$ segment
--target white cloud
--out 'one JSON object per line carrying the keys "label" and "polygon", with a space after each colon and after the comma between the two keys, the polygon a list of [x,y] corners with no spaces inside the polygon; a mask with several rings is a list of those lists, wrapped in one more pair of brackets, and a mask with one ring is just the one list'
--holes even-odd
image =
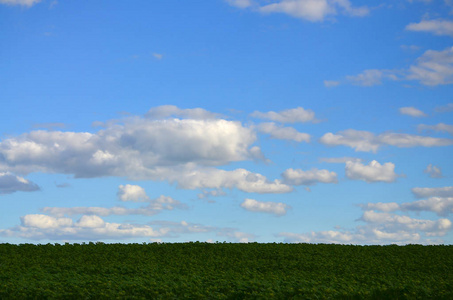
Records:
{"label": "white cloud", "polygon": [[321,137],[320,142],[329,146],[336,146],[341,145],[348,146],[355,149],[355,151],[372,152],[376,152],[382,145],[390,145],[398,147],[412,147],[421,146],[425,147],[444,146],[453,144],[453,139],[435,138],[408,134],[392,133],[383,133],[376,136],[372,132],[364,131],[360,131],[352,129],[347,130],[338,132],[337,134],[327,133]]}
{"label": "white cloud", "polygon": [[167,236],[172,228],[161,227],[157,229],[147,225],[138,225],[115,223],[106,222],[97,215],[82,216],[75,222],[69,218],[61,218],[44,215],[26,215],[21,218],[21,225],[6,229],[0,229],[0,236],[6,236],[17,237],[36,240],[48,239],[53,240],[88,240],[125,239],[136,237],[160,237]]}
{"label": "white cloud", "polygon": [[294,17],[304,19],[313,22],[317,22],[324,21],[325,17],[336,15],[339,11],[345,15],[356,16],[364,16],[369,13],[369,9],[366,7],[353,7],[349,0],[280,0],[280,1],[262,6],[258,10],[263,13],[284,13]]}
{"label": "white cloud", "polygon": [[430,163],[424,171],[424,173],[426,173],[432,178],[441,178],[443,177],[442,172],[440,168],[431,164]]}
{"label": "white cloud", "polygon": [[318,159],[322,162],[331,163],[345,163],[349,161],[356,162],[361,162],[362,160],[363,159],[352,157],[338,157],[334,158],[322,158]]}
{"label": "white cloud", "polygon": [[324,134],[320,139],[321,143],[329,146],[333,146],[344,145],[353,148],[357,151],[372,152],[376,152],[380,146],[374,134],[370,132],[366,131],[360,131],[352,129],[347,129],[349,130],[341,131],[337,134],[329,133]]}
{"label": "white cloud", "polygon": [[28,192],[40,190],[40,188],[34,183],[22,177],[13,174],[8,172],[0,172],[0,194],[8,194],[13,193],[19,191],[23,191]]}
{"label": "white cloud", "polygon": [[279,180],[270,181],[264,176],[258,173],[254,173],[244,169],[237,169],[230,171],[215,169],[207,169],[177,172],[169,171],[171,173],[165,173],[163,176],[172,182],[177,182],[179,187],[186,189],[209,188],[215,189],[226,188],[236,188],[242,191],[252,193],[286,193],[290,192],[294,189]]}
{"label": "white cloud", "polygon": [[401,114],[408,115],[414,117],[424,117],[427,115],[422,111],[413,107],[402,107],[398,109]]}
{"label": "white cloud", "polygon": [[418,198],[439,197],[453,197],[453,186],[449,186],[447,187],[427,188],[422,188],[418,187],[414,188],[411,190],[414,195]]}
{"label": "white cloud", "polygon": [[445,35],[452,36],[453,38],[453,22],[445,20],[438,19],[436,20],[422,20],[421,22],[417,23],[411,23],[407,25],[405,29],[410,31],[427,32],[432,33],[436,35]]}
{"label": "white cloud", "polygon": [[261,7],[260,11],[264,13],[284,13],[294,17],[299,18],[305,19],[314,22],[319,21],[323,21],[326,16],[336,14],[335,8],[329,4],[327,0],[283,0],[278,2],[269,4]]}
{"label": "white cloud", "polygon": [[32,227],[42,229],[57,228],[61,226],[68,227],[66,226],[70,226],[74,225],[72,219],[68,218],[55,218],[50,216],[39,214],[29,214],[31,215],[26,215],[22,217],[21,218],[21,222],[23,226],[28,227]]}
{"label": "white cloud", "polygon": [[144,201],[150,200],[143,188],[137,185],[133,185],[128,184],[124,185],[119,185],[117,194],[119,199],[122,201],[145,202]]}
{"label": "white cloud", "polygon": [[323,243],[346,244],[375,244],[390,243],[395,244],[420,243],[421,237],[419,233],[411,233],[402,231],[396,232],[386,232],[376,228],[364,227],[359,227],[352,231],[342,231],[334,230],[305,233],[300,234],[284,232],[279,234],[279,236],[284,237],[284,242],[309,243]]}
{"label": "white cloud", "polygon": [[163,105],[156,107],[152,108],[144,115],[148,118],[153,119],[163,119],[171,117],[179,117],[193,119],[202,120],[215,119],[221,116],[217,113],[213,113],[201,108],[185,109],[181,109],[176,106],[172,105]]}
{"label": "white cloud", "polygon": [[157,59],[157,60],[161,60],[163,58],[163,54],[156,53],[152,53],[153,57]]}
{"label": "white cloud", "polygon": [[382,224],[384,228],[390,231],[404,230],[405,231],[421,231],[425,232],[430,236],[440,236],[445,235],[447,231],[451,229],[452,225],[451,221],[447,219],[440,219],[435,221],[429,220],[424,220],[411,218],[407,216],[402,216],[389,213],[380,213],[372,211],[365,211],[361,219],[368,223],[373,223]]}
{"label": "white cloud", "polygon": [[302,122],[300,123],[311,122],[316,122],[315,114],[312,110],[308,109],[304,109],[303,107],[296,107],[298,108],[284,110],[279,112],[270,111],[265,113],[257,111],[253,112],[250,116],[261,119],[265,119],[282,123],[297,123]]}
{"label": "white cloud", "polygon": [[369,69],[364,71],[360,74],[353,76],[347,76],[346,79],[353,84],[363,86],[371,86],[378,85],[382,84],[383,80],[387,79],[392,80],[396,80],[398,79],[396,75],[390,70]]}
{"label": "white cloud", "polygon": [[223,230],[216,234],[219,236],[225,236],[229,239],[235,242],[244,243],[248,243],[255,239],[256,236],[253,234],[251,234],[243,232],[231,230],[225,229],[227,230]]}
{"label": "white cloud", "polygon": [[442,51],[428,50],[422,56],[417,59],[416,64],[410,66],[406,80],[418,80],[421,84],[431,86],[450,84],[453,84],[453,46]]}
{"label": "white cloud", "polygon": [[279,216],[285,215],[290,207],[290,206],[287,205],[283,203],[277,202],[279,203],[273,202],[263,202],[252,199],[245,199],[243,203],[242,202],[241,207],[249,211],[256,212],[260,212],[273,214]]}
{"label": "white cloud", "polygon": [[148,201],[148,205],[137,208],[127,208],[120,206],[115,206],[110,208],[102,207],[45,207],[41,209],[41,211],[57,217],[77,215],[95,215],[99,216],[122,215],[142,215],[149,216],[157,214],[162,210],[172,210],[176,208],[186,208],[186,206],[179,201],[172,198],[172,197],[162,195],[155,199],[146,199],[142,201]]}
{"label": "white cloud", "polygon": [[18,5],[27,6],[29,7],[37,3],[41,2],[41,0],[0,0],[1,5],[2,4],[11,5]]}
{"label": "white cloud", "polygon": [[364,210],[376,210],[386,212],[390,212],[395,211],[400,209],[400,205],[398,203],[394,202],[382,203],[384,202],[380,202],[376,203],[370,203],[358,205]]}
{"label": "white cloud", "polygon": [[353,161],[346,162],[345,169],[346,176],[350,179],[355,180],[361,180],[365,181],[369,183],[376,182],[394,182],[398,176],[394,171],[395,165],[390,162],[385,163],[382,165],[374,159],[367,166],[359,162],[351,162]]}
{"label": "white cloud", "polygon": [[21,224],[12,228],[4,229],[0,229],[0,236],[24,238],[30,240],[56,240],[60,241],[75,240],[95,241],[96,240],[112,240],[136,238],[152,238],[152,239],[168,237],[178,237],[183,234],[192,234],[213,232],[218,236],[225,236],[230,242],[246,242],[256,237],[252,234],[238,231],[232,228],[221,228],[186,222],[152,221],[147,225],[107,222],[97,215],[83,215],[76,221],[69,218],[56,217],[39,214],[21,216]]}
{"label": "white cloud", "polygon": [[310,142],[310,134],[298,132],[295,128],[279,126],[272,122],[268,123],[260,123],[257,127],[258,130],[263,133],[269,134],[271,138],[288,140],[292,140],[298,142]]}
{"label": "white cloud", "polygon": [[434,212],[440,216],[446,216],[449,214],[453,214],[453,197],[430,197],[430,198],[402,204],[401,207],[402,210],[417,211],[429,211]]}
{"label": "white cloud", "polygon": [[93,215],[83,215],[76,223],[75,225],[78,227],[87,228],[100,228],[105,227],[106,224],[103,219],[102,220],[99,216]]}
{"label": "white cloud", "polygon": [[420,84],[430,86],[453,84],[453,46],[442,51],[428,50],[421,56],[410,66],[406,69],[389,70],[383,69],[368,69],[357,75],[351,76],[346,76],[346,80],[352,84],[364,86],[373,86],[382,84],[383,80],[400,81],[419,81]]}
{"label": "white cloud", "polygon": [[[132,117],[117,122],[107,122],[106,128],[95,133],[79,132],[48,131],[38,130],[0,141],[0,170],[8,170],[23,174],[38,172],[72,174],[76,177],[124,176],[133,179],[167,180],[178,183],[180,187],[197,188],[207,188],[236,187],[245,190],[289,190],[290,188],[277,182],[270,183],[264,176],[241,169],[228,172],[212,168],[212,166],[224,165],[231,162],[254,159],[265,159],[259,147],[251,145],[256,141],[256,132],[251,128],[245,127],[239,122],[220,119],[206,119],[206,110],[173,110],[163,112],[161,107],[156,110],[151,110],[147,118]],[[203,119],[152,119],[156,117],[162,117],[175,113],[183,115],[197,116]],[[208,174],[214,178],[207,178]]]}
{"label": "white cloud", "polygon": [[383,202],[376,203],[372,203],[362,204],[358,205],[364,210],[375,210],[385,212],[391,212],[399,210],[402,211],[413,211],[418,212],[422,211],[433,212],[440,216],[446,216],[453,213],[453,197],[430,197],[430,198],[399,204],[395,202],[381,203]]}
{"label": "white cloud", "polygon": [[226,2],[233,6],[240,8],[246,8],[251,6],[255,4],[254,3],[252,0],[226,0]]}
{"label": "white cloud", "polygon": [[304,171],[300,169],[293,169],[291,168],[286,170],[281,174],[284,179],[284,183],[291,185],[313,185],[317,183],[336,183],[338,182],[336,173],[332,171],[324,170],[319,170],[315,168],[310,170]]}
{"label": "white cloud", "polygon": [[414,135],[408,134],[388,133],[384,133],[377,136],[378,140],[381,144],[385,144],[394,146],[399,147],[414,147],[421,146],[426,147],[447,146],[453,144],[453,140],[451,139],[436,138],[423,136]]}
{"label": "white cloud", "polygon": [[453,135],[453,125],[443,124],[445,123],[440,123],[436,125],[430,125],[420,124],[418,127],[419,130],[430,130],[443,132],[447,132],[452,135]]}
{"label": "white cloud", "polygon": [[[388,243],[403,244],[414,243],[431,244],[431,238],[445,235],[452,227],[451,221],[447,219],[431,220],[416,219],[406,216],[402,216],[389,213],[379,213],[372,211],[365,211],[360,221],[367,223],[363,226],[358,226],[352,230],[334,230],[322,231],[299,234],[284,232],[277,235],[283,237],[285,242],[320,243],[359,244],[377,244]],[[439,239],[437,243],[444,243]]]}

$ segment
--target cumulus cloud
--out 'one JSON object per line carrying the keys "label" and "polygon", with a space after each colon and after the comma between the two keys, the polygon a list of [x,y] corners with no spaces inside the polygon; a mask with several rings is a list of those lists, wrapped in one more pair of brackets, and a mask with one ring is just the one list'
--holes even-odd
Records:
{"label": "cumulus cloud", "polygon": [[413,231],[411,230],[426,232],[430,236],[440,236],[445,235],[447,231],[451,229],[452,225],[451,221],[447,219],[440,219],[435,221],[429,220],[424,220],[411,218],[407,216],[403,216],[387,213],[382,213],[371,211],[364,211],[362,218],[365,222],[369,223],[373,223],[382,224],[384,228],[390,231],[402,230],[407,231]]}
{"label": "cumulus cloud", "polygon": [[[245,191],[258,192],[288,192],[291,188],[277,181],[271,182],[261,175],[242,169],[224,171],[211,167],[227,164],[231,162],[253,159],[265,159],[259,147],[251,145],[256,141],[256,134],[252,128],[244,127],[240,122],[221,119],[208,119],[205,110],[182,110],[171,108],[170,112],[160,107],[150,111],[146,118],[132,117],[119,122],[107,122],[106,128],[95,133],[81,132],[46,131],[40,130],[27,133],[0,141],[0,170],[8,170],[23,174],[38,172],[72,174],[76,177],[124,176],[133,179],[167,180],[173,182],[184,188],[238,188]],[[199,119],[159,119],[174,113],[201,118]]]}
{"label": "cumulus cloud", "polygon": [[0,0],[0,4],[12,5],[16,5],[27,6],[29,7],[37,3],[41,2],[41,0]]}
{"label": "cumulus cloud", "polygon": [[440,168],[431,164],[430,163],[424,171],[424,173],[426,173],[432,178],[441,178],[443,177],[442,172]]}
{"label": "cumulus cloud", "polygon": [[284,242],[299,243],[323,243],[346,244],[375,244],[390,243],[395,244],[420,243],[421,235],[418,233],[411,233],[402,231],[396,232],[386,232],[376,228],[364,227],[359,227],[354,230],[348,231],[331,230],[297,234],[297,233],[282,232],[277,236],[284,237]]}
{"label": "cumulus cloud", "polygon": [[0,236],[13,237],[35,240],[55,240],[59,241],[72,240],[112,240],[136,238],[151,238],[178,237],[181,235],[213,232],[218,236],[224,236],[228,241],[235,242],[247,242],[256,236],[238,231],[232,228],[221,228],[186,222],[153,221],[146,225],[139,224],[119,223],[108,222],[97,215],[83,215],[76,221],[70,218],[50,216],[41,214],[32,214],[21,217],[21,224],[12,228],[4,229],[0,229]]}
{"label": "cumulus cloud", "polygon": [[254,173],[244,169],[236,169],[231,171],[227,171],[218,169],[211,168],[209,169],[195,170],[189,171],[177,172],[170,171],[163,175],[171,182],[176,182],[180,188],[188,189],[207,188],[215,189],[226,188],[236,188],[242,191],[252,193],[286,193],[291,192],[293,188],[277,179],[273,181],[268,180],[266,177],[258,173]]}
{"label": "cumulus cloud", "polygon": [[133,185],[128,184],[124,185],[119,185],[117,194],[119,199],[122,201],[145,202],[144,201],[150,200],[143,188],[137,185]]}
{"label": "cumulus cloud", "polygon": [[23,191],[28,192],[40,190],[39,186],[32,182],[22,177],[13,174],[8,172],[0,172],[0,194],[8,194],[13,193],[19,191]]}
{"label": "cumulus cloud", "polygon": [[446,216],[453,213],[453,197],[430,197],[430,198],[402,204],[401,207],[402,210],[417,211],[429,211],[434,212],[440,216]]}
{"label": "cumulus cloud", "polygon": [[298,142],[310,142],[310,134],[298,132],[295,128],[279,126],[272,122],[268,123],[262,123],[257,126],[257,128],[261,133],[269,134],[271,138],[288,140],[292,140]]}
{"label": "cumulus cloud", "polygon": [[243,203],[242,202],[241,207],[249,211],[256,212],[260,212],[273,214],[279,216],[285,215],[290,207],[290,206],[287,205],[283,203],[277,202],[279,203],[273,202],[263,202],[252,199],[245,199]]}
{"label": "cumulus cloud", "polygon": [[168,232],[163,228],[156,230],[147,225],[136,225],[106,222],[98,216],[83,216],[76,222],[69,218],[61,218],[38,214],[21,216],[21,225],[8,229],[0,229],[0,235],[4,236],[18,237],[36,240],[46,239],[57,240],[85,240],[120,239],[136,237],[157,237],[165,235]]}
{"label": "cumulus cloud", "polygon": [[408,115],[414,117],[424,117],[427,115],[422,111],[413,107],[402,107],[398,109],[401,114]]}
{"label": "cumulus cloud", "polygon": [[428,32],[437,35],[441,36],[442,35],[452,36],[453,38],[453,22],[445,20],[439,19],[436,20],[422,20],[421,22],[417,23],[411,23],[407,25],[405,29],[411,31],[424,32]]}
{"label": "cumulus cloud", "polygon": [[453,213],[453,187],[446,187],[442,188],[416,188],[412,190],[416,196],[427,197],[431,198],[399,204],[395,202],[384,202],[359,204],[363,211],[362,215],[357,221],[364,222],[366,225],[359,225],[352,229],[348,230],[332,230],[302,233],[281,232],[278,236],[283,237],[285,242],[322,243],[357,244],[380,244],[387,243],[406,244],[410,243],[433,244],[444,243],[442,239],[437,238],[445,235],[453,228],[452,223],[449,219],[443,218],[433,220],[429,219],[420,219],[395,213],[396,211],[409,212],[419,212],[423,211],[436,213],[439,216],[445,217]]}
{"label": "cumulus cloud", "polygon": [[299,123],[312,122],[316,122],[315,114],[312,110],[308,109],[304,109],[303,107],[296,107],[298,108],[284,110],[279,112],[270,111],[265,113],[263,112],[256,111],[251,114],[252,117],[261,119],[265,119],[277,122],[284,123]]}
{"label": "cumulus cloud", "polygon": [[369,183],[376,182],[394,182],[398,176],[394,171],[395,165],[390,162],[385,163],[382,165],[374,159],[367,166],[359,162],[351,162],[353,161],[346,162],[345,169],[346,175],[349,179],[356,180],[361,180],[365,181]]}
{"label": "cumulus cloud", "polygon": [[432,237],[444,236],[452,227],[451,221],[447,219],[429,220],[419,219],[388,213],[380,213],[372,211],[365,211],[359,221],[367,223],[350,230],[333,230],[304,233],[299,234],[297,233],[281,232],[278,236],[283,237],[285,242],[322,243],[355,244],[372,244],[393,243],[400,244],[417,243],[430,244]]}
{"label": "cumulus cloud", "polygon": [[341,131],[337,134],[327,133],[321,137],[320,142],[328,146],[336,146],[341,145],[348,146],[355,149],[355,151],[370,152],[376,152],[382,145],[389,145],[399,147],[414,147],[418,146],[429,147],[453,145],[453,139],[436,138],[409,134],[393,133],[389,132],[380,134],[376,136],[374,133],[366,131],[360,131],[352,129],[347,129],[349,130]]}
{"label": "cumulus cloud", "polygon": [[73,222],[72,219],[68,218],[55,218],[50,216],[39,214],[32,214],[30,215],[26,215],[22,217],[21,218],[21,222],[23,226],[43,229],[63,227],[73,226]]}
{"label": "cumulus cloud", "polygon": [[445,123],[440,123],[436,125],[430,125],[420,124],[418,127],[419,130],[435,131],[438,132],[438,131],[443,132],[447,132],[452,135],[453,135],[453,125],[443,124]]}
{"label": "cumulus cloud", "polygon": [[336,173],[332,171],[324,170],[319,170],[315,168],[310,170],[304,171],[300,169],[293,169],[291,168],[286,170],[282,173],[282,177],[284,178],[283,182],[290,185],[314,185],[317,183],[336,183],[338,182]]}
{"label": "cumulus cloud", "polygon": [[416,187],[411,190],[414,195],[418,198],[439,197],[453,197],[453,186],[449,186],[447,187],[426,188],[424,188]]}
{"label": "cumulus cloud", "polygon": [[346,76],[346,80],[342,82],[363,86],[373,86],[382,84],[384,80],[397,81],[418,81],[421,85],[432,86],[453,84],[453,47],[441,51],[431,50],[427,50],[422,56],[418,57],[414,63],[407,68],[391,70],[385,69],[368,69],[357,75]]}
{"label": "cumulus cloud", "polygon": [[304,19],[313,22],[317,22],[324,21],[326,17],[335,15],[339,13],[351,16],[364,16],[369,13],[369,9],[365,6],[361,7],[353,7],[349,0],[283,0],[259,7],[258,10],[263,13],[283,13],[298,18]]}
{"label": "cumulus cloud", "polygon": [[423,211],[428,212],[433,212],[440,216],[447,216],[453,213],[453,197],[439,197],[435,196],[430,198],[399,204],[395,202],[381,203],[383,202],[376,203],[372,203],[362,204],[358,205],[364,210],[367,211],[371,210],[376,211],[388,212],[401,211],[408,211],[419,212]]}

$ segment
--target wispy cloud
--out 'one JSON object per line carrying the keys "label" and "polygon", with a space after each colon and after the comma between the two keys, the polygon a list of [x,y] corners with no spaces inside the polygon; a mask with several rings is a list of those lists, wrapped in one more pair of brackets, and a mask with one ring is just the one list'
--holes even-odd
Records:
{"label": "wispy cloud", "polygon": [[297,123],[316,122],[315,114],[312,110],[308,109],[304,109],[303,107],[296,107],[298,108],[284,110],[279,112],[270,111],[268,112],[261,112],[257,111],[253,112],[250,116],[260,119],[264,119],[282,123]]}
{"label": "wispy cloud", "polygon": [[307,186],[314,185],[317,183],[336,183],[338,182],[336,173],[332,171],[324,170],[313,169],[305,171],[300,169],[293,169],[291,168],[286,170],[281,174],[284,179],[284,183],[291,185],[305,185]]}
{"label": "wispy cloud", "polygon": [[440,167],[435,166],[431,164],[429,164],[424,171],[424,173],[426,173],[432,178],[441,178],[443,177],[442,172]]}
{"label": "wispy cloud", "polygon": [[360,131],[352,129],[338,132],[337,134],[329,133],[324,134],[320,139],[320,142],[328,146],[337,146],[341,145],[348,146],[355,149],[355,151],[370,152],[376,152],[381,146],[388,145],[395,146],[400,148],[411,147],[430,147],[447,146],[453,144],[453,139],[439,138],[409,134],[388,132],[375,135],[374,133],[367,131]]}
{"label": "wispy cloud", "polygon": [[425,32],[432,33],[436,35],[443,35],[452,36],[453,38],[453,21],[439,19],[435,20],[423,20],[418,23],[411,23],[406,26],[405,29],[410,31]]}
{"label": "wispy cloud", "polygon": [[414,117],[426,117],[427,115],[422,111],[416,108],[412,107],[401,107],[400,109],[399,107],[399,112],[404,115],[408,115]]}
{"label": "wispy cloud", "polygon": [[241,205],[241,207],[249,211],[256,212],[268,213],[273,214],[279,216],[285,215],[286,214],[288,209],[291,207],[283,203],[277,202],[263,202],[252,199],[245,199]]}
{"label": "wispy cloud", "polygon": [[287,127],[279,126],[272,122],[268,123],[261,123],[257,125],[257,130],[263,133],[269,134],[271,138],[277,139],[290,140],[298,142],[310,142],[310,134],[298,132],[295,128],[291,127]]}
{"label": "wispy cloud", "polygon": [[0,0],[0,4],[13,5],[18,5],[31,7],[31,6],[40,2],[42,1],[40,0]]}
{"label": "wispy cloud", "polygon": [[432,50],[428,50],[411,65],[407,68],[403,69],[395,69],[391,70],[387,69],[368,69],[357,75],[346,76],[345,80],[337,81],[343,84],[351,84],[369,87],[379,85],[386,81],[417,81],[421,84],[427,86],[447,85],[453,83],[453,47],[440,51]]}
{"label": "wispy cloud", "polygon": [[453,125],[449,125],[444,123],[440,123],[435,125],[430,125],[422,124],[418,125],[418,129],[422,131],[426,131],[447,132],[452,135],[453,135]]}

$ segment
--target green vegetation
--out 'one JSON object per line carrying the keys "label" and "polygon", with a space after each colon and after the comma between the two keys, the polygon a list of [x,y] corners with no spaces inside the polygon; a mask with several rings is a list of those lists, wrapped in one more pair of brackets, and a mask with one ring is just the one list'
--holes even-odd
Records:
{"label": "green vegetation", "polygon": [[213,244],[196,242],[175,244],[105,244],[101,243],[53,245],[12,244],[0,244],[0,299],[116,299],[179,299],[183,298],[198,299],[248,299],[252,298],[307,299],[453,299],[453,246],[423,246],[419,245],[397,246],[363,246],[318,244],[237,244],[219,243]]}

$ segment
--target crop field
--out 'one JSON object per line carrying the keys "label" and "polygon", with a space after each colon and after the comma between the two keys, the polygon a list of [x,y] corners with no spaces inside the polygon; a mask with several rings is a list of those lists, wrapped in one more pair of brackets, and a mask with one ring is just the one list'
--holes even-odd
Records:
{"label": "crop field", "polygon": [[418,245],[396,246],[363,246],[319,244],[260,244],[196,243],[168,244],[105,244],[101,243],[75,244],[20,245],[0,244],[0,299],[196,299],[382,299],[453,299],[453,246],[424,246]]}

